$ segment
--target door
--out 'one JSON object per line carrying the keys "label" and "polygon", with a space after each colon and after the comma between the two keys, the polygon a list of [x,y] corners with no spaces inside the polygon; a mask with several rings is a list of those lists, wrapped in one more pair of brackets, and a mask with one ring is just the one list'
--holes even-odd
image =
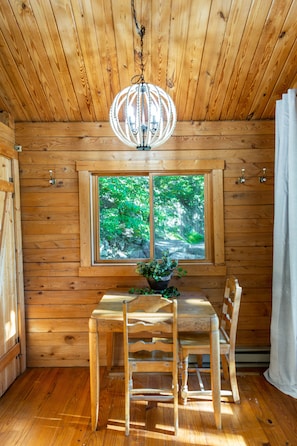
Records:
{"label": "door", "polygon": [[0,122],[0,396],[4,393],[20,373],[25,370],[26,359],[25,354],[24,306],[23,274],[21,240],[20,207],[18,164],[18,154],[14,148],[14,131]]}

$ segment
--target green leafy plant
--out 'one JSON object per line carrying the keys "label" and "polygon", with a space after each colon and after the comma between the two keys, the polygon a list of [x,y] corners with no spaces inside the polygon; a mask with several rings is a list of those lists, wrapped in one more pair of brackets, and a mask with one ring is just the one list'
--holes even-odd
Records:
{"label": "green leafy plant", "polygon": [[[170,286],[159,292],[159,294],[163,297],[167,298],[171,298],[180,296],[180,292],[179,291],[176,287]],[[134,294],[147,295],[154,294],[157,292],[156,291],[148,287],[143,287],[145,288],[131,288],[129,291],[130,294]]]}
{"label": "green leafy plant", "polygon": [[153,279],[157,281],[169,280],[175,270],[177,277],[182,277],[186,275],[187,271],[181,267],[178,266],[178,260],[172,259],[169,256],[169,252],[165,250],[162,254],[162,258],[159,260],[154,259],[152,260],[137,263],[136,272],[144,277],[149,279]]}

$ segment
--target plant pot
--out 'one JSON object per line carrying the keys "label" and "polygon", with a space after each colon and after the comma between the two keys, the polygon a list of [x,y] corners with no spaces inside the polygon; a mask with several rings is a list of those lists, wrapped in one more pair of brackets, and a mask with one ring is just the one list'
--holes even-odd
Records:
{"label": "plant pot", "polygon": [[152,290],[161,291],[167,288],[170,281],[171,277],[166,278],[166,280],[156,281],[155,279],[151,278],[147,278],[149,285]]}

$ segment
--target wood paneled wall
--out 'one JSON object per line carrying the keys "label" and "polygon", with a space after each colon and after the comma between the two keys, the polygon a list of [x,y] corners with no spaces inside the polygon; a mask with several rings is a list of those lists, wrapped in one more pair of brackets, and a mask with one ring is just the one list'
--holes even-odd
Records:
{"label": "wood paneled wall", "polygon": [[[271,306],[274,159],[274,121],[214,121],[208,122],[188,122],[178,123],[173,137],[163,146],[150,152],[140,152],[123,146],[112,134],[108,123],[16,123],[16,144],[23,146],[19,158],[20,170],[26,314],[28,366],[84,366],[88,364],[88,318],[105,290],[111,287],[121,286],[144,285],[143,278],[119,277],[79,277],[78,272],[80,263],[79,238],[78,177],[75,166],[77,160],[150,159],[225,159],[224,186],[225,247],[227,274],[235,274],[243,287],[243,295],[240,313],[237,346],[242,347],[263,347],[269,345],[269,337]],[[181,289],[201,287],[216,306],[220,304],[225,277],[212,276],[187,276],[177,285]],[[267,181],[263,183],[258,182],[264,166],[267,170]],[[235,183],[245,168],[246,183],[242,184]],[[49,182],[49,170],[53,170],[56,184],[51,186]],[[104,342],[100,353],[104,356]]]}

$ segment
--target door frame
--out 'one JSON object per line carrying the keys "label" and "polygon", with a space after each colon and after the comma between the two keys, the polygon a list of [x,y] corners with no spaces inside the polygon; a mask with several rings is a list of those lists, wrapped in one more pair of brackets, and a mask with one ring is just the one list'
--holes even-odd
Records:
{"label": "door frame", "polygon": [[[15,276],[16,282],[15,284],[17,304],[17,316],[18,334],[15,345],[2,355],[0,359],[0,372],[3,373],[8,366],[17,359],[18,363],[16,369],[15,376],[8,380],[8,387],[14,379],[26,369],[26,344],[25,321],[24,289],[23,268],[22,242],[21,221],[20,193],[19,170],[18,153],[15,147],[15,135],[14,130],[0,121],[0,155],[11,161],[11,173],[12,177],[8,181],[4,180],[0,180],[0,188],[4,193],[11,194],[13,201],[14,242],[15,256]],[[2,388],[2,394],[6,389]]]}

